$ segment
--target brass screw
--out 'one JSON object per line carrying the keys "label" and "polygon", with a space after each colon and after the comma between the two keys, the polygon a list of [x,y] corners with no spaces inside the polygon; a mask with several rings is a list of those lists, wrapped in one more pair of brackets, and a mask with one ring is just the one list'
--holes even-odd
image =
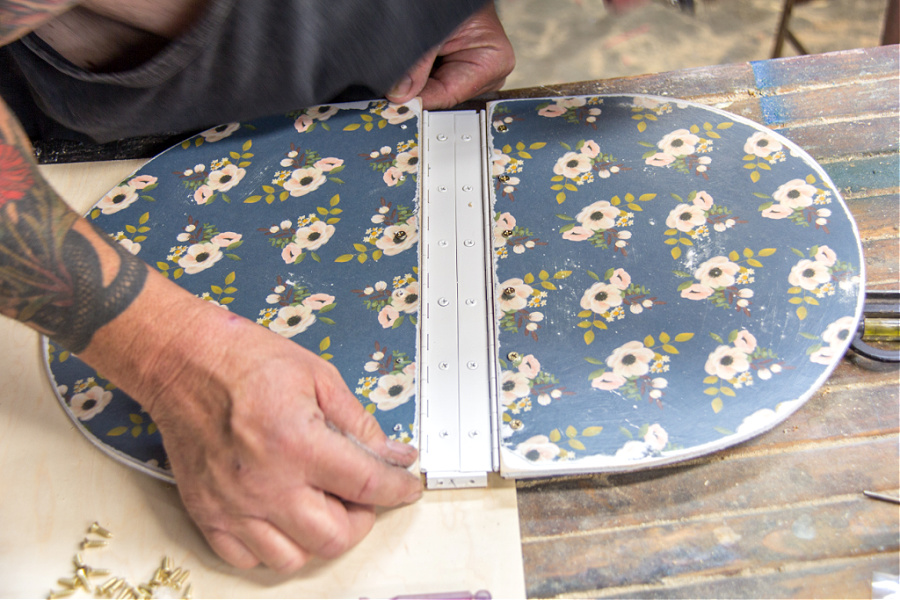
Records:
{"label": "brass screw", "polygon": [[73,589],[80,584],[74,577],[69,579],[62,578],[58,579],[58,584],[66,588]]}
{"label": "brass screw", "polygon": [[84,538],[80,545],[82,549],[99,548],[107,546],[108,542],[104,540],[100,540],[94,539]]}
{"label": "brass screw", "polygon": [[502,232],[502,236],[505,238],[508,238],[512,236],[513,235],[513,231],[508,229]]}
{"label": "brass screw", "polygon": [[103,577],[107,576],[111,573],[109,569],[87,567],[85,568],[87,576],[92,577]]}
{"label": "brass screw", "polygon": [[91,534],[96,534],[108,539],[113,537],[111,532],[100,525],[97,521],[93,522],[87,532]]}
{"label": "brass screw", "polygon": [[501,175],[497,178],[502,182],[506,182],[510,180],[510,177],[511,176],[503,174],[505,175]]}
{"label": "brass screw", "polygon": [[502,132],[506,132],[508,129],[509,128],[505,125],[502,124],[497,127],[498,132],[499,131]]}
{"label": "brass screw", "polygon": [[508,353],[507,358],[511,361],[515,362],[516,361],[520,358],[520,354],[516,352],[512,352]]}
{"label": "brass screw", "polygon": [[79,585],[89,592],[91,591],[91,587],[90,583],[87,578],[85,568],[79,568],[76,572],[76,577],[78,581]]}
{"label": "brass screw", "polygon": [[102,595],[106,595],[109,593],[113,586],[117,584],[119,580],[117,577],[112,577],[96,588]]}
{"label": "brass screw", "polygon": [[190,570],[185,569],[176,579],[177,587],[176,589],[180,588],[186,582],[190,575]]}

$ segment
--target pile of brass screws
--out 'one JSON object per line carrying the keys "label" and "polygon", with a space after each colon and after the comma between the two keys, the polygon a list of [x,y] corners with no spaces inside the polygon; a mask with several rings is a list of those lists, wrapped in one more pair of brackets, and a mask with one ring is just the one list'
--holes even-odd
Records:
{"label": "pile of brass screws", "polygon": [[[143,600],[159,597],[179,597],[185,600],[192,599],[192,585],[188,581],[190,570],[175,567],[173,558],[165,556],[150,580],[136,585],[123,578],[111,575],[110,569],[96,568],[86,564],[82,553],[78,553],[73,557],[74,575],[66,578],[60,578],[58,582],[60,589],[52,590],[47,598],[51,600],[71,597],[80,591],[105,599]],[[87,531],[88,535],[80,544],[82,551],[106,547],[113,536],[109,530],[94,522]],[[103,583],[94,585],[93,581],[103,577],[109,577]]]}

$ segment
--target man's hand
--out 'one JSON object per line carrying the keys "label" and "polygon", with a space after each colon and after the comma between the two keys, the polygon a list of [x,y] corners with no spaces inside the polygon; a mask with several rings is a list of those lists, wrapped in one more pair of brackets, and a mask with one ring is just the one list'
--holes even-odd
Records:
{"label": "man's hand", "polygon": [[436,109],[449,108],[479,94],[499,90],[514,67],[515,61],[513,49],[498,18],[493,1],[488,1],[485,6],[460,25],[445,42],[422,57],[394,88],[385,96],[393,102],[403,103],[417,96],[421,97],[425,109]]}
{"label": "man's hand", "polygon": [[[143,294],[111,326],[100,329],[82,358],[97,365],[145,407],[159,427],[185,506],[215,551],[230,564],[246,569],[261,562],[280,572],[296,571],[313,556],[334,558],[359,542],[374,525],[374,505],[394,506],[420,498],[421,481],[404,469],[416,459],[414,448],[388,440],[373,417],[363,409],[332,365],[305,349],[249,321],[193,297],[152,273]],[[122,336],[133,339],[134,353],[126,359],[106,353],[104,347],[121,347]],[[148,350],[163,344],[166,353]]]}

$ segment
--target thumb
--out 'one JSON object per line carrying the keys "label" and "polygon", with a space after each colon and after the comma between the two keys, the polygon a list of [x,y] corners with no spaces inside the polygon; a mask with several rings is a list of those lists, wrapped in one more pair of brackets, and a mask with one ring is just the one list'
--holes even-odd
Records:
{"label": "thumb", "polygon": [[385,95],[388,100],[395,103],[404,103],[416,97],[426,85],[438,53],[438,48],[434,48],[421,57],[400,80],[396,82],[392,88]]}

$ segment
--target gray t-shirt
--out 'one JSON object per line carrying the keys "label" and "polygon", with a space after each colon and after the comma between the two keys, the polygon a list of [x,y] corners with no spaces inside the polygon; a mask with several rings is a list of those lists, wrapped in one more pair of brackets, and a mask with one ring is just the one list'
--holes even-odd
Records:
{"label": "gray t-shirt", "polygon": [[121,138],[188,131],[227,122],[244,120],[340,99],[383,94],[425,51],[439,43],[485,0],[211,0],[201,19],[183,35],[169,43],[150,60],[131,70],[98,74],[76,67],[32,34],[0,50],[0,68],[3,72],[0,90],[31,136],[63,135],[67,129],[102,143]]}

